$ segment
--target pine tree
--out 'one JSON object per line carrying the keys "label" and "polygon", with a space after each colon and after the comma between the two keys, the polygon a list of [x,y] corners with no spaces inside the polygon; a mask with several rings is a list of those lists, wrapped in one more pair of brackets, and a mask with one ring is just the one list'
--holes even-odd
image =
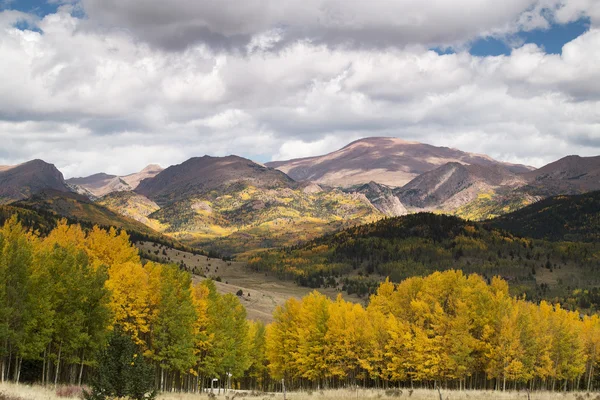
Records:
{"label": "pine tree", "polygon": [[107,346],[102,350],[98,359],[98,367],[92,381],[92,390],[83,392],[86,400],[102,400],[112,398],[122,398],[126,397],[136,400],[147,400],[154,399],[156,395],[154,387],[154,367],[141,356],[141,350],[131,339],[128,335],[122,333],[117,330],[111,336]]}

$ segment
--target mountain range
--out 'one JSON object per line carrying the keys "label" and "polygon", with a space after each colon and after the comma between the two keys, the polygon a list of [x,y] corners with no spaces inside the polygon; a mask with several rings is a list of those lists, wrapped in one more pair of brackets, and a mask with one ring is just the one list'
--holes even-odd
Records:
{"label": "mountain range", "polygon": [[118,191],[130,191],[136,189],[142,180],[154,177],[163,170],[159,165],[151,164],[139,172],[123,176],[119,176],[102,173],[98,173],[87,177],[73,178],[67,180],[66,183],[75,191],[88,197],[101,197],[110,193]]}
{"label": "mountain range", "polygon": [[514,173],[523,173],[534,169],[532,167],[500,162],[485,155],[470,153],[447,147],[438,147],[422,143],[406,141],[398,138],[378,137],[373,137],[354,141],[341,149],[322,156],[272,162],[265,165],[281,170],[297,181],[310,181],[331,186],[342,187],[350,187],[367,183],[371,181],[390,186],[401,187],[420,175],[448,163],[457,163],[490,167],[500,165]]}
{"label": "mountain range", "polygon": [[[540,168],[497,161],[487,156],[392,138],[368,138],[353,142],[341,149],[322,156],[261,164],[238,156],[216,157],[196,157],[164,169],[156,165],[150,165],[138,173],[122,176],[100,173],[89,176],[65,180],[59,170],[50,164],[37,160],[14,166],[0,167],[0,203],[18,202],[67,216],[77,211],[77,219],[90,219],[101,210],[119,215],[191,245],[217,250],[227,254],[236,254],[255,249],[290,245],[334,230],[380,219],[386,216],[396,216],[423,211],[451,214],[474,220],[482,220],[509,213],[551,196],[584,193],[600,189],[600,157],[569,156]],[[62,196],[69,201],[58,201]]]}

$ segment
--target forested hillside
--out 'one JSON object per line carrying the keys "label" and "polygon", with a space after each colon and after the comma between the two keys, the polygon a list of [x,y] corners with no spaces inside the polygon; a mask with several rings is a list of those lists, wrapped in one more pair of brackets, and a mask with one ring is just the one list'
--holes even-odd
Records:
{"label": "forested hillside", "polygon": [[598,242],[600,238],[600,191],[578,195],[550,197],[514,212],[489,221],[489,225],[510,231],[521,236],[558,241],[571,241]]}
{"label": "forested hillside", "polygon": [[551,242],[524,238],[481,224],[466,221],[456,217],[426,213],[421,213],[386,219],[370,224],[358,226],[316,239],[300,246],[260,253],[249,259],[249,266],[255,270],[275,273],[283,279],[294,279],[298,284],[313,287],[333,286],[347,292],[365,295],[374,291],[380,281],[388,277],[395,282],[414,276],[421,276],[437,271],[459,269],[467,273],[478,273],[485,277],[501,276],[508,281],[514,294],[526,294],[530,300],[559,299],[566,304],[574,304],[573,291],[578,288],[591,289],[600,285],[600,277],[595,273],[600,267],[600,243]]}

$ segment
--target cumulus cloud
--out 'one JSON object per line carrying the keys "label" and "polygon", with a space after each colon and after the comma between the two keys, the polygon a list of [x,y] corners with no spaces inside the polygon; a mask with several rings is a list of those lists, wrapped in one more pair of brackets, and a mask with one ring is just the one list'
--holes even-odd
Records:
{"label": "cumulus cloud", "polygon": [[[470,0],[435,2],[382,0],[378,8],[361,1],[221,1],[219,9],[209,6],[214,2],[177,0],[174,5],[148,0],[142,10],[137,0],[109,1],[82,0],[85,19],[69,4],[42,18],[9,10],[0,12],[0,136],[0,164],[11,164],[38,157],[57,164],[67,176],[80,176],[102,171],[121,174],[133,172],[152,162],[167,166],[193,156],[238,154],[261,161],[315,155],[336,149],[355,139],[370,136],[393,136],[484,153],[503,160],[539,166],[568,154],[595,155],[600,151],[600,29],[596,27],[597,2],[553,0],[537,1],[509,0],[501,3]],[[541,26],[547,21],[569,21],[587,15],[593,23],[591,29],[565,46],[561,55],[547,54],[535,44],[518,45],[508,56],[476,57],[465,51],[444,55],[428,50],[432,44],[465,43],[475,37]],[[37,29],[16,29],[20,20]]]}
{"label": "cumulus cloud", "polygon": [[241,2],[237,0],[208,1],[178,0],[167,2],[159,0],[82,0],[82,5],[95,26],[126,28],[138,38],[167,49],[180,49],[191,44],[202,42],[216,48],[232,49],[255,43],[263,39],[266,32],[278,32],[276,41],[293,42],[299,40],[308,40],[316,44],[340,45],[355,47],[399,47],[416,43],[431,45],[451,45],[477,37],[483,33],[504,32],[513,29],[519,22],[523,13],[528,12],[526,23],[530,26],[534,20],[545,20],[539,13],[533,15],[530,11],[540,0],[465,0],[443,1],[401,0],[378,0],[371,2],[355,0],[249,0]]}
{"label": "cumulus cloud", "polygon": [[272,48],[277,48],[297,41],[307,40],[314,44],[325,44],[332,47],[375,48],[402,47],[417,44],[432,47],[459,46],[478,37],[493,36],[509,36],[515,32],[549,27],[552,22],[567,23],[586,16],[595,24],[600,18],[600,7],[596,0],[451,0],[435,1],[409,0],[377,0],[373,2],[358,0],[226,0],[217,1],[175,0],[167,2],[160,0],[81,0],[82,7],[90,19],[87,28],[114,27],[128,30],[138,39],[166,49],[178,50],[200,42],[218,50],[249,49],[265,44]]}

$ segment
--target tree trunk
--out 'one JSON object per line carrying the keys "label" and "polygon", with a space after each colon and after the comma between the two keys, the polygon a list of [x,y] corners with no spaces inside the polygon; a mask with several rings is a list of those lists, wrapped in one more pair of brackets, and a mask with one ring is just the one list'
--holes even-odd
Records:
{"label": "tree trunk", "polygon": [[17,366],[16,382],[18,386],[20,379],[21,368],[22,364],[22,358],[21,356],[18,360],[17,364],[18,368]]}
{"label": "tree trunk", "polygon": [[282,384],[282,388],[283,396],[284,400],[286,400],[286,392],[285,383],[284,379],[281,380]]}
{"label": "tree trunk", "polygon": [[[46,371],[46,376],[45,380],[47,386],[48,385],[50,381],[51,367],[51,363],[50,352],[48,352],[48,357]],[[49,349],[51,349],[51,345],[49,345]]]}
{"label": "tree trunk", "polygon": [[10,378],[11,369],[12,363],[12,350],[9,346],[8,360],[8,364],[6,370],[6,380],[9,380]]}
{"label": "tree trunk", "polygon": [[164,369],[161,365],[161,371],[160,386],[160,390],[163,391],[164,391]]}
{"label": "tree trunk", "polygon": [[60,366],[62,349],[62,341],[59,345],[59,349],[57,361],[56,366],[54,383],[55,389],[56,387],[58,382],[58,378],[60,370]]}
{"label": "tree trunk", "polygon": [[78,380],[78,385],[81,386],[82,384],[82,378],[84,366],[84,358],[85,354],[83,350],[82,352],[81,363],[80,368]]}
{"label": "tree trunk", "polygon": [[594,364],[594,360],[592,359],[590,363],[590,367],[588,377],[587,387],[587,391],[590,392],[591,388],[591,382],[593,374]]}
{"label": "tree trunk", "polygon": [[17,378],[19,370],[19,357],[18,353],[15,357],[15,361],[13,375],[13,381],[16,382],[17,382]]}
{"label": "tree trunk", "polygon": [[46,366],[46,362],[47,350],[45,347],[44,351],[43,360],[42,377],[42,381],[41,379],[42,386],[45,386],[45,382]]}

